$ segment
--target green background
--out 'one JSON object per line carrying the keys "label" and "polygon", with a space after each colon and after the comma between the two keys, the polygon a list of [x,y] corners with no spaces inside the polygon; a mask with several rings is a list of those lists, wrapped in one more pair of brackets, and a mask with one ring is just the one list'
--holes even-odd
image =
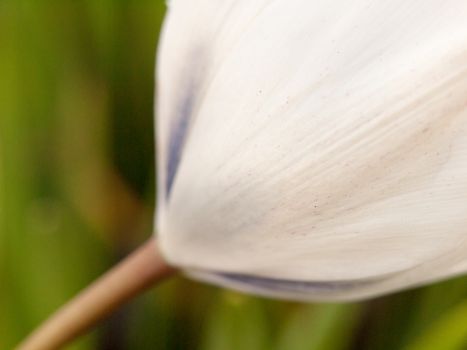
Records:
{"label": "green background", "polygon": [[[0,0],[0,349],[10,349],[36,325],[60,305],[142,242],[151,233],[154,202],[153,78],[155,49],[165,7],[161,1],[135,0],[28,1],[24,0]],[[309,304],[289,303],[252,297],[176,278],[156,290],[147,293],[119,311],[97,329],[72,345],[71,349],[121,349],[292,350],[377,349],[446,350],[467,348],[467,281],[463,278],[362,303],[346,304]]]}

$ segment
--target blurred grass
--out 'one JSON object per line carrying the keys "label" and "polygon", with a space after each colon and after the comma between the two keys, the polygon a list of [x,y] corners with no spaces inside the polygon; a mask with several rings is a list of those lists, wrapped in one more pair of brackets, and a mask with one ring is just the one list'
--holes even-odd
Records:
{"label": "blurred grass", "polygon": [[[0,0],[0,349],[9,349],[57,307],[128,252],[151,232],[154,201],[154,160],[152,126],[154,54],[164,9],[163,1],[135,0],[98,0],[66,1]],[[266,350],[415,349],[446,350],[467,348],[466,278],[461,278],[432,286],[363,303],[339,305],[285,303],[242,295],[179,279],[170,282],[156,291],[148,293],[120,311],[97,330],[74,344],[70,349],[143,349]]]}

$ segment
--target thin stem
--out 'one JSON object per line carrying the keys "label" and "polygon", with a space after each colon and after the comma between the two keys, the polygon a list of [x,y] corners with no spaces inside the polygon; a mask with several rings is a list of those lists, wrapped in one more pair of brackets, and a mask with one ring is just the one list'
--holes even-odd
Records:
{"label": "thin stem", "polygon": [[34,332],[21,344],[16,349],[21,350],[49,350],[58,349],[93,326],[120,306],[156,283],[173,274],[176,270],[166,264],[159,252],[157,242],[151,239],[111,270],[101,277],[67,304],[59,310],[48,320]]}

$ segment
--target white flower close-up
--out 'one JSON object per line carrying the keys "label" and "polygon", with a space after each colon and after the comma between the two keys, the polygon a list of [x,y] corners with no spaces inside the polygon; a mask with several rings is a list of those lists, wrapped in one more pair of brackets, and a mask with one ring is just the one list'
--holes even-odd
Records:
{"label": "white flower close-up", "polygon": [[[157,18],[135,1],[135,7],[112,2],[94,7],[84,22],[96,24],[95,38],[75,40],[76,52],[84,53],[84,42],[92,49],[79,60],[63,41],[70,64],[47,65],[62,59],[49,59],[42,46],[31,45],[47,63],[43,74],[36,74],[46,85],[30,84],[41,92],[22,96],[16,101],[40,100],[56,89],[59,93],[49,106],[59,114],[41,134],[24,132],[25,144],[12,154],[9,166],[29,175],[9,205],[22,208],[23,189],[36,182],[42,186],[30,191],[33,204],[39,195],[61,189],[64,182],[74,189],[55,200],[71,224],[43,225],[62,227],[63,236],[55,241],[44,234],[23,251],[32,268],[16,275],[35,276],[36,290],[16,281],[10,293],[36,293],[61,283],[49,276],[68,276],[64,269],[43,275],[51,264],[78,265],[94,264],[87,253],[90,237],[68,238],[71,228],[96,227],[95,252],[109,244],[115,257],[134,248],[130,243],[146,234],[151,238],[48,318],[18,345],[17,350],[58,350],[147,289],[180,272],[196,280],[246,293],[293,301],[348,302],[363,300],[467,274],[467,0],[170,0]],[[108,338],[120,346],[119,339],[140,339],[131,333],[113,336],[129,325],[158,338],[174,333],[167,345],[198,348],[181,340],[180,330],[213,349],[238,349],[260,336],[265,338],[263,349],[291,349],[282,339],[301,344],[304,333],[313,333],[313,340],[294,349],[345,349],[323,343],[323,328],[332,339],[351,333],[348,349],[428,349],[460,349],[466,338],[462,320],[467,320],[466,289],[451,285],[433,292],[409,292],[418,297],[378,305],[374,301],[313,310],[309,315],[284,312],[285,317],[265,322],[277,310],[246,302],[242,308],[218,306],[222,312],[207,316],[205,300],[215,300],[209,287],[199,294],[187,284],[170,289],[170,298],[160,297],[138,317],[164,325],[155,332],[132,316],[120,315]],[[147,39],[158,34],[163,12],[165,17],[158,43],[155,77],[155,154],[152,142],[152,77],[154,48],[138,51],[135,32]],[[39,247],[59,247],[66,242],[72,248],[59,259],[42,261],[40,255],[28,256]],[[11,215],[18,223],[20,235],[28,231],[23,222],[51,222],[27,220],[28,208]],[[46,119],[48,109],[31,108],[32,126]],[[27,122],[21,121],[12,130],[9,145],[14,145]],[[34,174],[21,156],[29,149],[31,161],[42,166]],[[59,84],[47,78],[50,72],[75,79]],[[420,330],[428,337],[421,338],[421,346],[405,347]],[[157,200],[153,224],[154,158],[156,162]],[[71,140],[68,153],[62,151],[55,139]],[[108,17],[104,6],[118,6],[122,11]],[[58,158],[78,167],[60,166],[46,161]],[[54,182],[47,177],[58,168],[65,172]],[[395,334],[399,347],[378,335]],[[201,322],[208,335],[205,342],[198,336]],[[26,298],[28,306],[48,305],[43,299],[35,303]],[[85,116],[93,127],[79,130]],[[223,332],[240,324],[238,334]],[[81,260],[67,259],[76,253],[84,253]],[[16,246],[33,239],[29,232]],[[102,157],[86,159],[91,152],[102,153]],[[187,299],[199,300],[198,304],[180,303]],[[152,27],[139,26],[144,17]],[[3,90],[21,91],[13,84]],[[82,191],[90,195],[67,197]],[[182,322],[194,322],[191,331]],[[88,67],[93,56],[101,59]],[[31,71],[17,68],[25,77]],[[48,151],[59,148],[60,157]],[[284,326],[282,336],[273,334]],[[216,326],[206,328],[205,319]],[[408,314],[418,314],[407,323]],[[47,144],[31,142],[51,139]],[[192,310],[183,315],[175,310]],[[67,136],[56,137],[61,129]],[[58,127],[64,118],[67,127]]]}
{"label": "white flower close-up", "polygon": [[467,272],[467,8],[466,0],[317,1],[301,0],[251,1],[171,0],[159,50],[157,95],[158,185],[157,233],[163,254],[173,266],[179,267],[195,278],[254,293],[298,300],[349,300],[370,297]]}

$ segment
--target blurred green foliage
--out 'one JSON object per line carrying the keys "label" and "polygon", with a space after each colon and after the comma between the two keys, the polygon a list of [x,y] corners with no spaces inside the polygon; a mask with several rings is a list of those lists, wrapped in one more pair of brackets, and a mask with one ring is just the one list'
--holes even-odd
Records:
{"label": "blurred green foliage", "polygon": [[[152,0],[56,0],[0,0],[0,349],[9,349],[50,313],[145,239],[151,233],[154,202],[153,101],[153,72],[156,44],[165,8],[162,1]],[[433,286],[363,303],[345,304],[298,304],[257,298],[177,279],[143,296],[118,312],[94,332],[75,343],[70,349],[106,349],[311,350],[367,349],[376,350],[446,350],[467,348],[467,285],[465,277]]]}

